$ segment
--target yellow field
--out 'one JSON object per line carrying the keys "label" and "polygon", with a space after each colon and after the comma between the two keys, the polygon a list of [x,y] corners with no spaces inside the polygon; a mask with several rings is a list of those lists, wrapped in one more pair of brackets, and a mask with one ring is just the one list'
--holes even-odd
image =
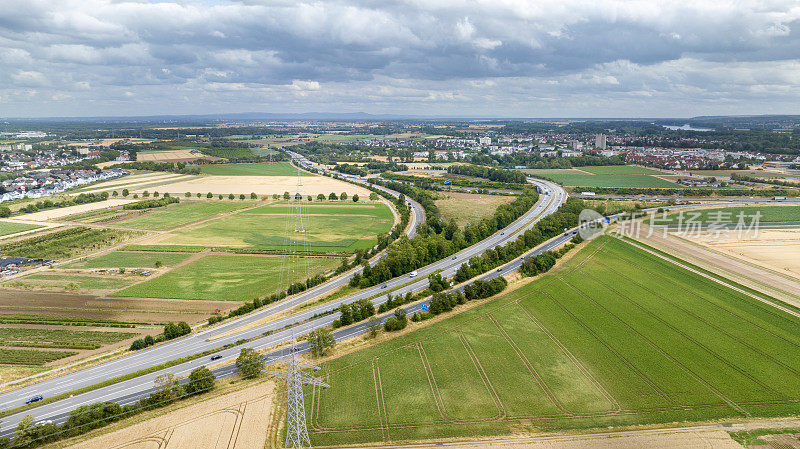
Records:
{"label": "yellow field", "polygon": [[183,149],[178,150],[156,151],[150,151],[138,152],[136,156],[136,161],[164,161],[191,160],[200,158],[213,159],[218,159],[203,155],[199,150]]}
{"label": "yellow field", "polygon": [[274,385],[270,382],[255,385],[239,391],[223,395],[175,410],[161,416],[69,446],[61,446],[79,449],[262,449],[266,443],[269,430],[268,425],[271,421]]}
{"label": "yellow field", "polygon": [[693,238],[692,241],[723,253],[790,276],[800,279],[800,228],[792,229],[761,229],[756,238],[746,238],[739,240],[737,235],[733,232],[726,236],[716,238],[708,233],[704,233],[697,238]]}
{"label": "yellow field", "polygon": [[[185,192],[198,193],[205,193],[210,192],[215,195],[222,194],[248,194],[252,192],[261,195],[282,194],[287,191],[293,193],[297,191],[297,177],[291,176],[217,176],[209,175],[169,184],[159,188],[160,191],[172,194],[181,194]],[[367,189],[345,182],[325,177],[315,176],[313,177],[303,177],[300,190],[303,195],[311,195],[315,196],[320,193],[327,195],[333,191],[338,195],[342,192],[347,192],[351,197],[354,193],[367,199],[370,193]]]}

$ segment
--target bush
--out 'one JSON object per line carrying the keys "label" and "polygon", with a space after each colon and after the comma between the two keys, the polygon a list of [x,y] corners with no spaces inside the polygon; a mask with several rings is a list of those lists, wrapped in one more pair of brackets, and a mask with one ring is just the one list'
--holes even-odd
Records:
{"label": "bush", "polygon": [[194,369],[190,374],[188,378],[188,382],[185,387],[186,393],[190,395],[207,392],[214,388],[216,377],[207,367],[201,365],[201,367]]}

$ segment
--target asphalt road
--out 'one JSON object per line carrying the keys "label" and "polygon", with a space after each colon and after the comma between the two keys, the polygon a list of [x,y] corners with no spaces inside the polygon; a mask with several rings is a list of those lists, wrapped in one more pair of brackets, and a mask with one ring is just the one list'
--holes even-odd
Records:
{"label": "asphalt road", "polygon": [[[547,181],[533,180],[545,193],[537,205],[505,229],[449,258],[418,269],[415,278],[405,275],[347,297],[283,318],[261,324],[254,323],[285,311],[335,289],[349,281],[349,277],[345,276],[318,286],[297,296],[263,308],[252,314],[236,319],[202,332],[196,333],[98,365],[4,393],[0,397],[0,411],[23,405],[27,399],[36,394],[52,397],[146,368],[246,339],[254,339],[247,343],[219,352],[222,357],[218,362],[233,361],[243,347],[260,348],[270,347],[306,333],[316,328],[329,325],[336,317],[335,313],[314,318],[318,314],[337,309],[340,304],[353,302],[362,298],[371,298],[376,305],[386,300],[385,293],[390,291],[394,295],[420,291],[428,287],[427,275],[440,269],[445,277],[451,277],[458,267],[471,257],[516,238],[518,233],[530,228],[539,219],[555,211],[566,198],[566,192],[557,185]],[[182,377],[198,366],[209,364],[209,359],[205,357],[41,406],[28,411],[3,417],[0,427],[0,436],[6,436],[13,432],[13,428],[25,414],[31,414],[38,420],[52,420],[57,423],[64,419],[67,413],[81,405],[102,401],[131,402],[150,393],[155,377],[168,372]],[[359,326],[340,331],[355,334],[362,331]],[[224,334],[247,325],[252,328],[229,335]],[[411,215],[422,218],[421,208]],[[336,338],[342,339],[349,336],[337,332]],[[411,202],[411,208],[420,207],[416,202]],[[417,309],[408,309],[412,313]]]}

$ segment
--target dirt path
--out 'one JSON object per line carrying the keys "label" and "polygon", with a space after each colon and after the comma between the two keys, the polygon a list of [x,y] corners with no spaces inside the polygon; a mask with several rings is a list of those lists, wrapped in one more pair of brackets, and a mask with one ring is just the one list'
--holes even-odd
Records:
{"label": "dirt path", "polygon": [[649,233],[648,227],[644,226],[638,239],[646,244],[669,253],[705,269],[729,278],[746,286],[766,293],[789,304],[800,307],[800,281],[786,275],[754,264],[674,236],[669,234],[665,237],[661,232],[655,231],[650,236],[642,237]]}

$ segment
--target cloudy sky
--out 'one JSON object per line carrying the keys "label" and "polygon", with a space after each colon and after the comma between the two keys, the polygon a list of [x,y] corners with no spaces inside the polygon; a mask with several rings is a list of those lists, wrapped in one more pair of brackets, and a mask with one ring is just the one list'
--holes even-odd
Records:
{"label": "cloudy sky", "polygon": [[0,0],[0,117],[181,114],[236,112],[363,112],[426,115],[518,117],[679,117],[709,114],[800,113],[800,1],[653,0],[649,1],[584,0],[394,0],[274,1],[174,0],[167,2],[95,0]]}

